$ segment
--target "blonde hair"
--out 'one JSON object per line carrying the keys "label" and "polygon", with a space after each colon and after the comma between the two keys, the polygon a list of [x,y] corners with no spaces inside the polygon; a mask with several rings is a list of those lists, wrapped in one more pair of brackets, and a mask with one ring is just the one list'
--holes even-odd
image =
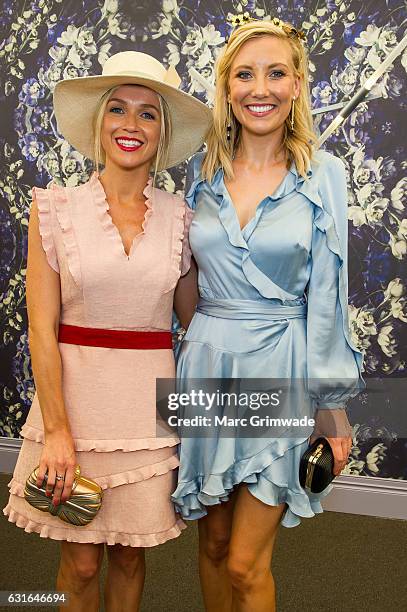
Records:
{"label": "blonde hair", "polygon": [[[160,135],[157,152],[153,162],[155,167],[154,174],[154,183],[158,167],[165,168],[168,157],[169,146],[171,141],[172,133],[171,117],[168,105],[161,95],[157,93],[159,101],[161,121]],[[100,100],[95,112],[93,124],[94,146],[94,164],[95,168],[98,173],[101,165],[105,165],[105,153],[102,146],[101,139],[101,132],[103,120],[107,104],[112,95],[121,85],[110,88],[104,93]]]}
{"label": "blonde hair", "polygon": [[[204,178],[210,181],[219,167],[223,168],[226,177],[230,179],[234,178],[232,163],[233,156],[240,142],[241,132],[241,126],[232,113],[230,117],[230,141],[227,140],[228,108],[229,77],[232,64],[236,56],[245,42],[256,37],[269,36],[274,36],[289,43],[291,50],[295,77],[301,78],[301,86],[299,96],[295,99],[294,128],[292,132],[290,124],[290,116],[285,120],[282,147],[287,158],[287,169],[294,160],[298,173],[306,178],[307,172],[312,158],[316,136],[313,130],[309,88],[308,58],[306,50],[297,36],[287,34],[282,28],[269,21],[253,21],[236,28],[218,58],[216,65],[216,90],[213,114],[213,123],[206,140],[207,144],[207,150],[202,167],[202,174]],[[291,28],[290,24],[283,23],[287,28]]]}

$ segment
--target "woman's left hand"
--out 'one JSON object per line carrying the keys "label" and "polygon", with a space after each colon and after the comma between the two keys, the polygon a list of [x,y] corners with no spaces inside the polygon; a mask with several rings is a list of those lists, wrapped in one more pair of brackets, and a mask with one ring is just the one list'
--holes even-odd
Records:
{"label": "woman's left hand", "polygon": [[345,409],[318,409],[316,412],[315,424],[314,431],[310,438],[310,445],[319,437],[324,437],[330,445],[334,456],[334,463],[333,472],[335,476],[339,475],[345,467],[347,463],[352,445],[352,428],[348,421]]}

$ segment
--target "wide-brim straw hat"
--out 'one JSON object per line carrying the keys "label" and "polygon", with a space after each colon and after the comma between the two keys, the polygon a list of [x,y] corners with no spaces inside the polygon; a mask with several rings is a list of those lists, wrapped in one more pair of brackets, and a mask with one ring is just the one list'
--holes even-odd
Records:
{"label": "wide-brim straw hat", "polygon": [[102,75],[80,77],[59,81],[54,90],[54,108],[59,131],[74,148],[88,158],[94,160],[94,142],[93,125],[95,113],[102,96],[111,88],[122,85],[140,85],[150,88],[163,97],[169,107],[172,131],[165,167],[158,167],[158,171],[172,167],[187,159],[201,147],[212,121],[212,114],[207,106],[192,96],[178,89],[181,80],[174,67],[166,68],[156,59],[148,54],[132,51],[116,53],[106,61],[103,67]]}

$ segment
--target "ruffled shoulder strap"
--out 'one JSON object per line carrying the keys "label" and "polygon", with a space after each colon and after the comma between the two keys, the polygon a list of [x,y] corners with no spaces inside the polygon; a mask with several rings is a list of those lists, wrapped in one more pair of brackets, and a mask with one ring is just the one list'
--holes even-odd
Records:
{"label": "ruffled shoulder strap", "polygon": [[165,217],[170,227],[172,227],[171,240],[171,252],[169,282],[164,292],[168,292],[174,288],[181,274],[185,274],[188,271],[191,257],[189,250],[188,237],[188,232],[193,212],[187,205],[183,199],[177,195],[156,189],[155,192],[159,199],[163,204],[162,211],[165,211]]}
{"label": "ruffled shoulder strap", "polygon": [[171,195],[173,206],[173,212],[174,216],[173,223],[172,248],[170,284],[170,290],[174,287],[179,277],[181,265],[183,245],[185,211],[185,203],[179,196]]}
{"label": "ruffled shoulder strap", "polygon": [[201,173],[201,169],[205,153],[206,152],[197,152],[189,161],[187,167],[186,177],[185,184],[185,199],[189,207],[194,211],[196,206],[195,201],[195,196],[196,190],[200,183],[204,182]]}
{"label": "ruffled shoulder strap", "polygon": [[48,263],[55,272],[59,273],[59,267],[55,245],[53,232],[52,211],[54,207],[52,195],[50,190],[37,187],[33,187],[32,192],[32,199],[36,200],[38,211],[39,229],[43,248],[45,252]]}
{"label": "ruffled shoulder strap", "polygon": [[[318,151],[312,163],[312,168],[307,180],[302,177],[297,177],[297,182],[296,191],[305,196],[315,206],[313,221],[315,226],[322,232],[326,234],[328,248],[338,256],[342,261],[345,254],[347,243],[347,233],[344,241],[339,239],[337,223],[340,219],[335,219],[340,211],[340,206],[334,217],[332,199],[333,193],[340,185],[335,186],[335,181],[332,176],[332,167],[338,162],[343,165],[341,161],[329,153],[322,151]],[[347,205],[342,196],[342,202],[341,206],[346,218]]]}
{"label": "ruffled shoulder strap", "polygon": [[72,193],[79,190],[85,190],[89,182],[74,188],[69,188],[58,185],[52,182],[47,187],[51,192],[51,196],[55,208],[57,221],[60,228],[68,267],[71,274],[76,284],[81,287],[81,277],[80,254],[76,242],[72,219],[71,203]]}

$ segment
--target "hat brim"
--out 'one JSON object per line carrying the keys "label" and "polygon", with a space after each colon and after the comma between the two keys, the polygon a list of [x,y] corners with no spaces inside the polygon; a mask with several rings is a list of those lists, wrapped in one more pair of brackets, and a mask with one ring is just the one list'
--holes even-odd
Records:
{"label": "hat brim", "polygon": [[122,85],[142,85],[151,89],[161,95],[166,102],[170,111],[172,134],[165,167],[159,167],[158,171],[175,166],[189,158],[201,147],[212,121],[212,113],[207,106],[192,96],[172,86],[150,78],[128,75],[114,75],[112,76],[99,76],[81,77],[59,81],[54,90],[54,108],[57,121],[58,130],[73,147],[89,159],[94,159],[94,139],[92,127],[95,113],[99,102],[104,93],[110,88]]}

